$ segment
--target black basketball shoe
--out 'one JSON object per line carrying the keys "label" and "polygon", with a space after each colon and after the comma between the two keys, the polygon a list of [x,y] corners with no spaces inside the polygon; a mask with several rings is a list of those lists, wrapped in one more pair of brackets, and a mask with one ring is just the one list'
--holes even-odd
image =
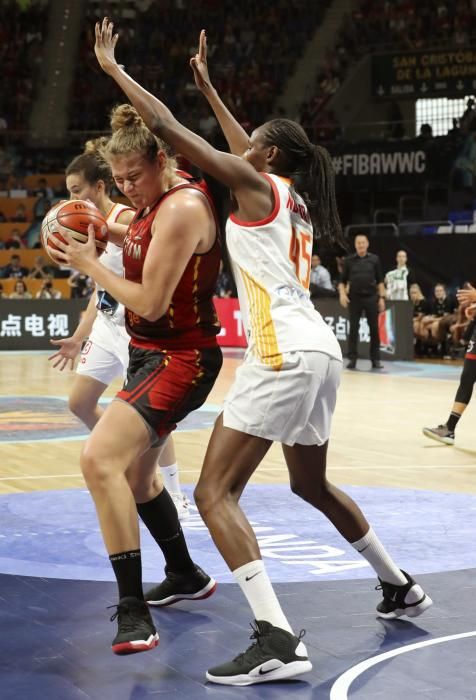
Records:
{"label": "black basketball shoe", "polygon": [[304,630],[297,637],[283,629],[274,626],[266,621],[255,621],[256,627],[252,625],[253,633],[250,638],[255,640],[244,653],[239,654],[236,658],[229,662],[209,669],[206,675],[208,681],[220,684],[241,686],[290,678],[311,671],[312,665],[308,658],[306,648],[301,640],[304,635]]}
{"label": "black basketball shoe", "polygon": [[430,597],[426,595],[421,586],[408,574],[404,571],[402,571],[408,582],[402,585],[396,585],[385,582],[379,578],[380,584],[375,590],[382,590],[383,595],[383,599],[377,606],[377,615],[382,618],[387,619],[394,619],[402,616],[417,617],[427,610],[433,603]]}
{"label": "black basketball shoe", "polygon": [[165,566],[165,571],[166,577],[162,582],[145,593],[145,599],[148,604],[154,606],[166,606],[182,600],[201,600],[207,598],[213,594],[217,586],[216,581],[208,575],[199,567],[195,565],[195,571],[188,574],[178,574],[170,571]]}
{"label": "black basketball shoe", "polygon": [[130,654],[149,650],[155,648],[159,642],[159,637],[151,617],[147,604],[142,600],[132,597],[125,597],[121,599],[116,607],[116,611],[111,617],[111,621],[117,619],[118,625],[118,632],[112,643],[112,649],[115,654],[122,655]]}

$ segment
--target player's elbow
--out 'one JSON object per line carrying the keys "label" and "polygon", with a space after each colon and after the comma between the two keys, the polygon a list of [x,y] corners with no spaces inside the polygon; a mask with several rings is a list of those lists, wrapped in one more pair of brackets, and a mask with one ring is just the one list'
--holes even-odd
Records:
{"label": "player's elbow", "polygon": [[170,130],[172,124],[172,120],[165,116],[154,113],[151,118],[148,125],[150,130],[154,134],[163,138],[165,138],[167,134]]}
{"label": "player's elbow", "polygon": [[162,318],[166,312],[168,307],[163,301],[159,303],[153,303],[146,306],[141,314],[142,318],[150,322],[155,322]]}

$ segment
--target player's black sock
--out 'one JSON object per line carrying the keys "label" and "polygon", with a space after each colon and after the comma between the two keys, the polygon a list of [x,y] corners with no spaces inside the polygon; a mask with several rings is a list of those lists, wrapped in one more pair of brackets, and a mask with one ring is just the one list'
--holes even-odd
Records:
{"label": "player's black sock", "polygon": [[140,549],[113,554],[108,557],[113,568],[117,580],[119,591],[119,598],[130,597],[135,597],[143,601],[142,578],[141,553]]}
{"label": "player's black sock", "polygon": [[159,495],[147,503],[137,504],[138,513],[154,539],[162,550],[168,569],[175,573],[187,573],[195,570],[195,565],[190,557],[183,533],[178,517],[177,510],[171,497],[165,487]]}
{"label": "player's black sock", "polygon": [[447,421],[447,427],[449,432],[454,433],[457,424],[461,417],[461,414],[458,414],[454,412],[451,412],[449,417]]}

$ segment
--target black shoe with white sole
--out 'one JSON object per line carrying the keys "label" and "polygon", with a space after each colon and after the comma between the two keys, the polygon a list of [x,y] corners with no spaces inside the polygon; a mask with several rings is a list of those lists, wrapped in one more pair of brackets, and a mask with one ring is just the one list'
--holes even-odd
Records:
{"label": "black shoe with white sole", "polygon": [[187,574],[178,574],[170,571],[165,566],[165,571],[166,577],[161,583],[146,592],[145,599],[148,604],[154,606],[166,606],[182,600],[201,600],[207,598],[213,594],[217,586],[216,581],[208,575],[199,567],[195,565],[195,570]]}
{"label": "black shoe with white sole", "polygon": [[312,670],[312,665],[308,658],[306,648],[301,640],[304,635],[304,631],[297,637],[287,631],[277,627],[266,621],[255,621],[256,627],[252,625],[253,633],[250,638],[255,640],[244,653],[239,654],[236,658],[229,662],[209,669],[206,675],[208,681],[220,684],[242,686],[291,678]]}
{"label": "black shoe with white sole", "polygon": [[383,599],[377,606],[377,615],[382,618],[387,619],[395,619],[402,616],[417,617],[427,610],[433,603],[430,597],[426,595],[421,586],[408,574],[404,571],[402,571],[408,582],[402,585],[396,585],[385,582],[379,578],[380,584],[375,590],[382,590],[383,595]]}
{"label": "black shoe with white sole", "polygon": [[111,617],[111,621],[117,619],[118,625],[118,632],[112,643],[112,649],[115,654],[124,655],[150,650],[156,647],[159,642],[159,637],[151,617],[147,604],[142,600],[132,597],[125,597],[121,599],[116,607],[116,611]]}

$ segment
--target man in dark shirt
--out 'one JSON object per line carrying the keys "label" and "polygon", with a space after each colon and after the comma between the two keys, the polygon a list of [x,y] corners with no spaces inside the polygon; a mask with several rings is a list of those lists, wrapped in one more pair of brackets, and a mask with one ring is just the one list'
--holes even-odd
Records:
{"label": "man in dark shirt", "polygon": [[350,325],[348,343],[348,369],[355,369],[357,358],[357,348],[360,319],[364,311],[370,328],[370,357],[373,369],[380,369],[384,366],[380,363],[380,345],[378,325],[378,313],[385,310],[385,292],[384,279],[379,258],[375,255],[368,252],[369,242],[367,236],[358,233],[354,242],[356,253],[345,258],[339,286],[340,303],[345,308],[349,305],[349,317]]}
{"label": "man in dark shirt", "polygon": [[2,270],[1,276],[4,278],[21,278],[26,277],[29,273],[29,269],[21,265],[21,260],[19,255],[13,254],[10,259],[10,261]]}

